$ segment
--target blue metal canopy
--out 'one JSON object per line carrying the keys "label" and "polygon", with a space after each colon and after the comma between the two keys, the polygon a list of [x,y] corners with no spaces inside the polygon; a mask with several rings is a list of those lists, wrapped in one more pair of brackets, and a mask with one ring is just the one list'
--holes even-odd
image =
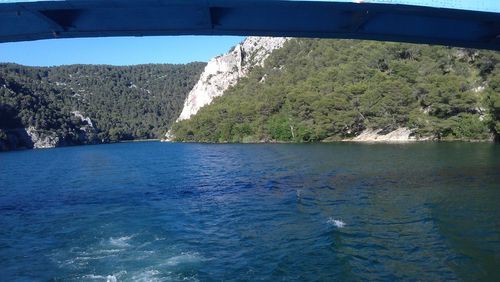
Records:
{"label": "blue metal canopy", "polygon": [[264,0],[75,0],[71,1],[44,1],[0,4],[0,42],[23,41],[56,38],[123,36],[182,35],[243,35],[365,39],[391,41],[435,44],[500,50],[500,13],[468,10],[392,4],[307,1]]}

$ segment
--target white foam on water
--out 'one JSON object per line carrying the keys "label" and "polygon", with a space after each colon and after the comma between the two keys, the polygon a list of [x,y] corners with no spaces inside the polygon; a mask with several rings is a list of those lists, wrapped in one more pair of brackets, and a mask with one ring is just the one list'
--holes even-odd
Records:
{"label": "white foam on water", "polygon": [[117,253],[122,252],[122,250],[120,249],[99,249],[101,250],[97,250],[94,252],[90,253],[90,255],[113,255]]}
{"label": "white foam on water", "polygon": [[97,280],[109,282],[117,282],[120,277],[127,273],[126,271],[120,271],[120,272],[110,275],[98,275],[92,274],[83,276],[82,278],[94,280]]}
{"label": "white foam on water", "polygon": [[163,281],[157,276],[161,273],[159,271],[154,269],[150,269],[150,270],[143,271],[135,275],[131,278],[131,281],[138,282],[148,282]]}
{"label": "white foam on water", "polygon": [[89,274],[91,275],[86,275],[81,278],[96,280],[104,280],[108,277],[106,276],[99,275]]}
{"label": "white foam on water", "polygon": [[123,249],[98,249],[90,248],[90,250],[86,251],[71,252],[78,257],[90,257],[88,258],[97,257],[115,256],[119,253],[123,251]]}
{"label": "white foam on water", "polygon": [[60,260],[56,260],[57,264],[63,267],[75,268],[77,269],[83,266],[88,265],[90,261],[98,260],[107,259],[118,256],[124,249],[102,249],[92,250],[87,251],[73,251],[69,254],[71,257],[66,259]]}
{"label": "white foam on water", "polygon": [[332,218],[333,217],[330,217],[327,222],[329,224],[333,225],[338,228],[341,228],[345,227],[346,223],[341,220]]}
{"label": "white foam on water", "polygon": [[165,263],[165,265],[170,266],[175,266],[181,264],[196,263],[205,260],[205,259],[196,252],[184,252],[179,255],[169,258]]}
{"label": "white foam on water", "polygon": [[132,276],[125,276],[127,273],[127,271],[121,271],[117,273],[110,275],[99,275],[93,274],[85,275],[78,278],[81,280],[90,280],[112,282],[117,282],[123,280],[127,281],[140,282],[148,282],[171,281],[191,281],[196,282],[200,280],[195,276],[186,276],[180,273],[170,272],[162,273],[156,269],[154,269],[149,267],[145,269],[137,272],[134,272]]}
{"label": "white foam on water", "polygon": [[196,282],[201,281],[195,276],[197,275],[191,276],[186,276],[182,274],[177,273],[167,272],[166,274],[168,275],[165,279],[164,281],[189,281]]}
{"label": "white foam on water", "polygon": [[134,256],[136,260],[140,260],[148,258],[155,254],[155,251],[136,251]]}
{"label": "white foam on water", "polygon": [[110,236],[109,243],[110,244],[116,247],[123,248],[129,247],[130,245],[128,241],[134,237],[132,236],[124,236],[116,238]]}
{"label": "white foam on water", "polygon": [[302,197],[302,189],[297,189],[296,192],[296,196],[298,200],[299,198],[299,201]]}

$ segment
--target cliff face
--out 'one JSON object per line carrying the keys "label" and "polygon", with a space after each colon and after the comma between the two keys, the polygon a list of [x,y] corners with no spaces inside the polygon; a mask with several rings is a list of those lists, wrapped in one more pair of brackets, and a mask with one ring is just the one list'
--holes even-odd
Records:
{"label": "cliff face", "polygon": [[82,121],[79,124],[81,128],[71,128],[65,135],[52,129],[38,128],[32,125],[25,127],[18,127],[6,129],[0,129],[0,152],[5,151],[23,149],[33,149],[52,148],[62,146],[84,144],[95,144],[100,142],[96,137],[96,130],[93,125],[92,120],[88,117],[83,116],[79,111],[75,111],[71,114]]}
{"label": "cliff face", "polygon": [[351,139],[346,139],[343,141],[366,142],[393,142],[398,143],[402,142],[419,141],[430,140],[427,138],[421,139],[417,139],[412,135],[413,133],[411,129],[405,128],[399,128],[395,130],[385,134],[383,134],[381,129],[367,129],[363,131],[355,137]]}
{"label": "cliff face", "polygon": [[197,113],[200,108],[211,103],[214,98],[223,95],[224,91],[237,83],[238,79],[247,75],[250,69],[255,66],[262,66],[265,60],[270,54],[274,50],[282,47],[288,38],[256,37],[249,37],[241,43],[237,45],[229,52],[221,56],[216,57],[209,61],[198,81],[188,95],[184,103],[183,109],[177,121],[188,119]]}
{"label": "cliff face", "polygon": [[60,137],[54,132],[43,130],[39,130],[32,126],[25,128],[17,128],[11,129],[4,131],[4,135],[2,139],[0,139],[0,151],[5,151],[21,149],[31,149],[52,148],[58,146],[60,143]]}
{"label": "cliff face", "polygon": [[5,151],[21,149],[37,149],[52,148],[60,146],[83,144],[95,144],[100,142],[96,138],[96,132],[89,118],[85,118],[88,119],[87,125],[82,126],[80,129],[73,131],[67,136],[62,136],[55,131],[39,129],[29,125],[27,128],[16,128],[7,130],[3,130],[3,138],[0,139],[0,152]]}
{"label": "cliff face", "polygon": [[37,149],[48,148],[53,148],[57,146],[59,144],[60,140],[56,133],[48,131],[49,132],[41,131],[31,126],[26,129],[26,132],[30,138],[33,148]]}

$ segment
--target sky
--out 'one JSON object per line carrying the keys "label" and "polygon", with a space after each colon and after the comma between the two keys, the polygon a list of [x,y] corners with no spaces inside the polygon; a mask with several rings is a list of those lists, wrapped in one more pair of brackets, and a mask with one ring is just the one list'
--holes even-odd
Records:
{"label": "sky", "polygon": [[[74,64],[96,64],[131,65],[149,63],[186,63],[196,61],[208,61],[213,57],[226,52],[233,46],[242,41],[245,37],[227,36],[159,36],[157,37],[124,37],[102,38],[55,39],[24,42],[0,43],[0,62],[10,62],[33,66],[48,66]],[[452,8],[475,9],[500,12],[500,0],[365,0],[365,2],[410,4],[428,6],[439,6]],[[22,2],[27,0],[0,0],[0,4],[10,2]],[[346,2],[360,2],[355,0],[339,0]],[[326,0],[307,0],[311,1],[328,1]]]}
{"label": "sky", "polygon": [[24,42],[0,43],[0,62],[9,62],[32,66],[48,66],[74,64],[95,64],[128,65],[151,63],[187,63],[195,61],[207,61],[216,56],[226,52],[233,46],[242,41],[245,37],[229,36],[155,36],[153,37],[121,37],[99,38],[54,39]]}

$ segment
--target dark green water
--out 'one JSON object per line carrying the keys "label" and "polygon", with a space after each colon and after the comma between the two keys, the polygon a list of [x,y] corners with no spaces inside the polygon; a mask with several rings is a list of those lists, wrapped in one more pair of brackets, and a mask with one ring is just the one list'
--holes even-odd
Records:
{"label": "dark green water", "polygon": [[500,145],[478,143],[434,143],[399,145],[326,144],[226,145],[173,144],[147,142],[0,153],[0,281],[208,281],[212,280],[323,281],[419,280],[424,281],[460,280],[471,281],[500,281]]}

